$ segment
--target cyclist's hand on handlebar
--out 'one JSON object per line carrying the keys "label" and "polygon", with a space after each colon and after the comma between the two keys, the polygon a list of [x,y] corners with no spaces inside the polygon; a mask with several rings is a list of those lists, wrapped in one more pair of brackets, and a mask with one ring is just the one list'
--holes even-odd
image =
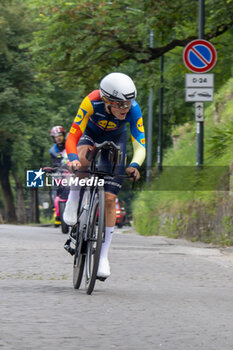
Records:
{"label": "cyclist's hand on handlebar", "polygon": [[126,169],[126,173],[130,176],[130,181],[132,181],[133,182],[135,178],[135,181],[138,181],[140,178],[140,174],[138,170],[139,169],[137,169],[133,167],[129,167]]}
{"label": "cyclist's hand on handlebar", "polygon": [[79,170],[81,166],[81,164],[79,160],[74,160],[72,161],[67,163],[68,170],[71,172],[76,171],[74,170]]}

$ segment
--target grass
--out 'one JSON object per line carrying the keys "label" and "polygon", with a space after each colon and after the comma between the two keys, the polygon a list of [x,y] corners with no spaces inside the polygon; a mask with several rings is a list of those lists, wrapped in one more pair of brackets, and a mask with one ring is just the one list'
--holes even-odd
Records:
{"label": "grass", "polygon": [[[229,185],[229,178],[225,175],[233,161],[233,125],[232,121],[233,109],[233,79],[230,79],[215,96],[215,101],[206,108],[205,113],[204,162],[207,167],[200,171],[196,170],[196,122],[188,123],[173,130],[172,138],[176,140],[173,148],[168,149],[164,158],[164,170],[161,176],[155,174],[149,189],[145,187],[137,196],[133,204],[133,212],[134,224],[139,233],[146,235],[155,235],[162,234],[173,238],[182,237],[195,241],[200,240],[207,243],[213,243],[221,245],[233,245],[233,232],[232,228],[233,218],[232,208],[233,202],[232,193],[228,191],[223,191],[223,185]],[[230,187],[233,183],[232,175],[230,179]]]}

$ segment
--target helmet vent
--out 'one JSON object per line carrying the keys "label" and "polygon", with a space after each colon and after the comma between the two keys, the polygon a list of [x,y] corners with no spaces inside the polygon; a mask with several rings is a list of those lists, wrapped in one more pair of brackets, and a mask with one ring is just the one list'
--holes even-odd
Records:
{"label": "helmet vent", "polygon": [[130,100],[135,98],[135,92],[127,94],[123,94],[123,96],[124,96],[126,100]]}

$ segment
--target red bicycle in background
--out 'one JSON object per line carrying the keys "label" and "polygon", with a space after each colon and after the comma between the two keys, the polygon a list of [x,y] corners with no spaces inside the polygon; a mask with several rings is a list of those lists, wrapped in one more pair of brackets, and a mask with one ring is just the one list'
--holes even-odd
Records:
{"label": "red bicycle in background", "polygon": [[53,216],[54,222],[54,226],[57,227],[61,226],[61,229],[62,233],[67,234],[69,231],[69,226],[65,223],[63,219],[63,215],[68,197],[69,193],[69,186],[63,186],[62,183],[62,179],[69,175],[68,171],[62,168],[57,167],[51,168],[53,167],[44,167],[43,170],[48,174],[53,175],[56,180],[55,181],[55,185],[52,191],[52,196],[54,205],[53,209],[54,211]]}

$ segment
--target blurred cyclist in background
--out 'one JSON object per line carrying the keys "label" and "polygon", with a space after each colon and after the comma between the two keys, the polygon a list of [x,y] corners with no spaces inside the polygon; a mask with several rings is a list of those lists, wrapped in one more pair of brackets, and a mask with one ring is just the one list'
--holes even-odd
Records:
{"label": "blurred cyclist in background", "polygon": [[66,154],[65,145],[65,129],[61,126],[55,126],[51,129],[50,134],[50,135],[54,143],[52,147],[51,147],[49,151],[51,156],[52,164],[52,166],[57,167],[61,166],[62,159],[64,158]]}
{"label": "blurred cyclist in background", "polygon": [[[49,150],[53,167],[58,167],[58,168],[62,167],[63,164],[67,162],[67,156],[65,148],[65,136],[66,132],[64,128],[61,126],[55,126],[50,130],[50,135],[54,143],[50,150]],[[59,201],[66,201],[68,197],[69,193],[69,187],[67,186],[65,187],[61,185],[59,185],[52,189],[52,196],[54,204],[55,212],[56,214],[54,223],[56,227],[57,226],[61,224],[62,217],[60,219]],[[68,228],[67,231],[68,233]]]}

